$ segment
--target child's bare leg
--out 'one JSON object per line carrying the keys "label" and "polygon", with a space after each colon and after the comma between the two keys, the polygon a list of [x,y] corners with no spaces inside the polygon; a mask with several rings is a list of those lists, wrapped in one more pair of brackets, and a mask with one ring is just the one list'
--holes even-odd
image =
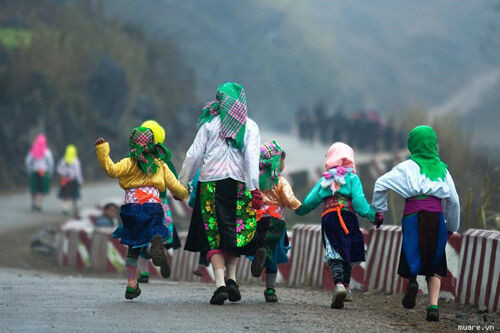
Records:
{"label": "child's bare leg", "polygon": [[64,214],[69,214],[69,210],[70,210],[69,206],[70,206],[69,200],[65,199],[63,199],[62,202],[62,209]]}
{"label": "child's bare leg", "polygon": [[431,277],[427,277],[427,281],[429,297],[429,305],[438,305],[438,301],[441,283],[440,277],[436,276],[429,276]]}

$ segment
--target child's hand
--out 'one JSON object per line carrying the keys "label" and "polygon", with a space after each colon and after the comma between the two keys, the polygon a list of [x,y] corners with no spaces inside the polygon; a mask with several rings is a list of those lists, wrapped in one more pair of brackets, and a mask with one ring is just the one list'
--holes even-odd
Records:
{"label": "child's hand", "polygon": [[252,198],[252,208],[257,210],[262,208],[263,202],[263,198],[262,193],[258,190],[253,190],[252,192],[251,190]]}
{"label": "child's hand", "polygon": [[384,218],[384,213],[382,212],[377,212],[375,216],[375,219],[374,224],[378,230],[381,225],[382,225]]}
{"label": "child's hand", "polygon": [[100,137],[95,141],[95,144],[96,146],[106,142],[106,140],[104,138]]}
{"label": "child's hand", "polygon": [[299,216],[303,216],[307,214],[307,211],[303,205],[302,205],[294,211],[296,212],[295,213]]}

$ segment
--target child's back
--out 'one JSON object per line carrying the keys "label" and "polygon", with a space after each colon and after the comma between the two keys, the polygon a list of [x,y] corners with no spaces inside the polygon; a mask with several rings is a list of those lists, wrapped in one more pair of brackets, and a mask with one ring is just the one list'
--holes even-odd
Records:
{"label": "child's back", "polygon": [[370,206],[365,198],[361,182],[356,173],[353,150],[345,144],[339,142],[332,145],[329,149],[326,157],[325,166],[326,171],[304,200],[302,206],[296,211],[298,215],[305,215],[323,202],[324,204],[321,223],[323,244],[325,249],[324,261],[330,266],[334,283],[336,286],[332,296],[331,308],[343,308],[345,300],[352,300],[348,287],[351,273],[351,264],[365,261],[365,255],[363,235],[360,230],[356,213],[374,222],[376,213]]}
{"label": "child's back", "polygon": [[187,191],[177,180],[172,172],[166,164],[155,158],[154,160],[158,166],[157,171],[153,174],[147,174],[142,171],[137,161],[129,157],[123,159],[116,163],[113,162],[109,156],[110,148],[109,143],[105,142],[96,146],[96,151],[98,159],[102,167],[109,177],[118,178],[120,186],[124,189],[136,188],[149,186],[154,187],[161,192],[165,191],[165,187],[169,189],[174,197],[183,199],[187,198]]}

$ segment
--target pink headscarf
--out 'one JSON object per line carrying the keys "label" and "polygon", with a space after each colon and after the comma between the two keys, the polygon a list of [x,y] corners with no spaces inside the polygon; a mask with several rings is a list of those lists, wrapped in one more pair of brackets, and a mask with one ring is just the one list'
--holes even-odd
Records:
{"label": "pink headscarf", "polygon": [[45,135],[43,134],[39,134],[35,139],[30,150],[30,154],[37,160],[42,159],[44,156],[46,152],[47,148],[47,140]]}
{"label": "pink headscarf", "polygon": [[356,173],[356,170],[354,160],[354,152],[352,148],[346,144],[341,142],[337,142],[330,146],[326,155],[325,164],[325,169],[328,170],[332,168],[341,166],[345,168],[352,168],[354,173]]}
{"label": "pink headscarf", "polygon": [[326,156],[325,165],[326,172],[323,173],[323,179],[320,185],[324,188],[330,187],[333,194],[345,184],[345,176],[351,172],[356,173],[354,161],[354,153],[351,147],[341,142],[335,142],[329,149]]}

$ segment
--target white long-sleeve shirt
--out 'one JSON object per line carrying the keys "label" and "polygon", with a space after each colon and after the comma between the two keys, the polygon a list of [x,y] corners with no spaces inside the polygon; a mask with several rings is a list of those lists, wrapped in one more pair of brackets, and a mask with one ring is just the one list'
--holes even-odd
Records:
{"label": "white long-sleeve shirt", "polygon": [[419,165],[412,160],[407,160],[398,164],[390,171],[377,179],[374,188],[372,206],[376,211],[383,212],[387,211],[387,190],[392,190],[404,198],[409,198],[422,195],[434,196],[443,200],[443,212],[446,222],[448,231],[457,231],[460,224],[460,207],[459,200],[452,177],[448,170],[444,181],[433,181],[421,173]]}
{"label": "white long-sleeve shirt", "polygon": [[259,129],[256,123],[248,117],[247,119],[243,147],[242,151],[232,147],[231,143],[219,135],[221,124],[220,117],[216,117],[210,122],[204,123],[199,129],[193,143],[187,152],[179,177],[179,181],[185,186],[193,179],[197,170],[200,169],[199,181],[215,181],[230,178],[245,183],[248,190],[258,189],[259,185],[259,171],[260,137]]}
{"label": "white long-sleeve shirt", "polygon": [[41,170],[50,174],[53,174],[54,162],[53,156],[51,150],[47,148],[44,155],[41,159],[35,159],[29,152],[25,159],[25,163],[28,173],[37,172]]}
{"label": "white long-sleeve shirt", "polygon": [[68,178],[72,180],[76,180],[80,185],[83,184],[83,177],[81,168],[81,164],[78,158],[77,157],[71,165],[67,164],[64,158],[62,158],[59,162],[57,167],[57,171],[60,176]]}

